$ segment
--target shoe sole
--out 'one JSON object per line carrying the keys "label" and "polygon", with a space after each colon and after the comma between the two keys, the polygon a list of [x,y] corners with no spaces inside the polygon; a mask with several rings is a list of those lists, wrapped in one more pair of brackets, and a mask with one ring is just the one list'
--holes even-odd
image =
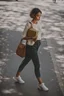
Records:
{"label": "shoe sole", "polygon": [[40,91],[43,91],[48,92],[50,90],[44,90],[40,87],[38,87],[39,92]]}

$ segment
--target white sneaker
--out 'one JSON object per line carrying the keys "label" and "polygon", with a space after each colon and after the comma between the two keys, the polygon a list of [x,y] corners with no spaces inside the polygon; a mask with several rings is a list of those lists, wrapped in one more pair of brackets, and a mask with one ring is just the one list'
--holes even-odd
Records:
{"label": "white sneaker", "polygon": [[25,80],[24,82],[20,76],[19,76],[17,77],[16,78],[16,82],[18,82],[24,84],[25,82]]}
{"label": "white sneaker", "polygon": [[49,90],[45,85],[43,82],[42,84],[40,84],[38,88],[39,90],[48,91]]}

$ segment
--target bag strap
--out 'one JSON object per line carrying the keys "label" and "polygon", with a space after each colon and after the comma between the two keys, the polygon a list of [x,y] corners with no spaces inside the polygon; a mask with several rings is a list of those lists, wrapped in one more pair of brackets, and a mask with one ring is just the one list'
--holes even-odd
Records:
{"label": "bag strap", "polygon": [[30,28],[33,28],[32,22],[28,22],[32,25],[31,26]]}

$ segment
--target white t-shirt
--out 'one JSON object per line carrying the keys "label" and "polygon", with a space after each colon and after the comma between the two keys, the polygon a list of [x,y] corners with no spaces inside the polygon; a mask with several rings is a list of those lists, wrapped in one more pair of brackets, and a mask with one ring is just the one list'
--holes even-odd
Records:
{"label": "white t-shirt", "polygon": [[[27,33],[27,31],[31,26],[31,24],[29,22],[33,23],[32,24],[32,27],[36,30],[37,30],[38,33],[37,40],[41,40],[41,32],[42,34],[41,29],[39,23],[35,24],[32,22],[30,21],[29,20],[25,26],[22,36],[23,37],[25,37]],[[32,46],[32,44],[33,46],[35,42],[33,40],[32,43],[29,39],[27,43],[27,44]]]}

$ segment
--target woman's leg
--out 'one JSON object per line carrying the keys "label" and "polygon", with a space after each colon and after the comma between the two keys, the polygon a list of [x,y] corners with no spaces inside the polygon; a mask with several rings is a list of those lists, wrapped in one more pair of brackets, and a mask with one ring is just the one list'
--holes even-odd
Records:
{"label": "woman's leg", "polygon": [[39,90],[49,91],[47,90],[49,90],[45,85],[42,80],[40,73],[40,65],[38,55],[37,51],[38,51],[39,46],[33,48],[33,50],[32,54],[33,52],[32,56],[32,60],[34,64],[35,70],[35,74],[37,79],[39,83],[39,88],[38,86]]}
{"label": "woman's leg", "polygon": [[40,67],[39,60],[37,52],[34,52],[34,55],[32,56],[32,60],[34,64],[35,70],[35,74],[37,79],[39,83],[39,88],[38,86],[39,90],[49,91],[48,90],[48,89],[43,82],[40,74]]}
{"label": "woman's leg", "polygon": [[19,67],[18,71],[17,71],[16,76],[17,78],[20,74],[20,73],[23,69],[28,63],[31,59],[31,58],[26,56]]}
{"label": "woman's leg", "polygon": [[32,60],[34,64],[34,68],[36,77],[40,85],[42,82],[43,82],[41,78],[40,71],[40,65],[38,56],[37,51],[38,50],[34,50],[34,53],[32,57]]}

